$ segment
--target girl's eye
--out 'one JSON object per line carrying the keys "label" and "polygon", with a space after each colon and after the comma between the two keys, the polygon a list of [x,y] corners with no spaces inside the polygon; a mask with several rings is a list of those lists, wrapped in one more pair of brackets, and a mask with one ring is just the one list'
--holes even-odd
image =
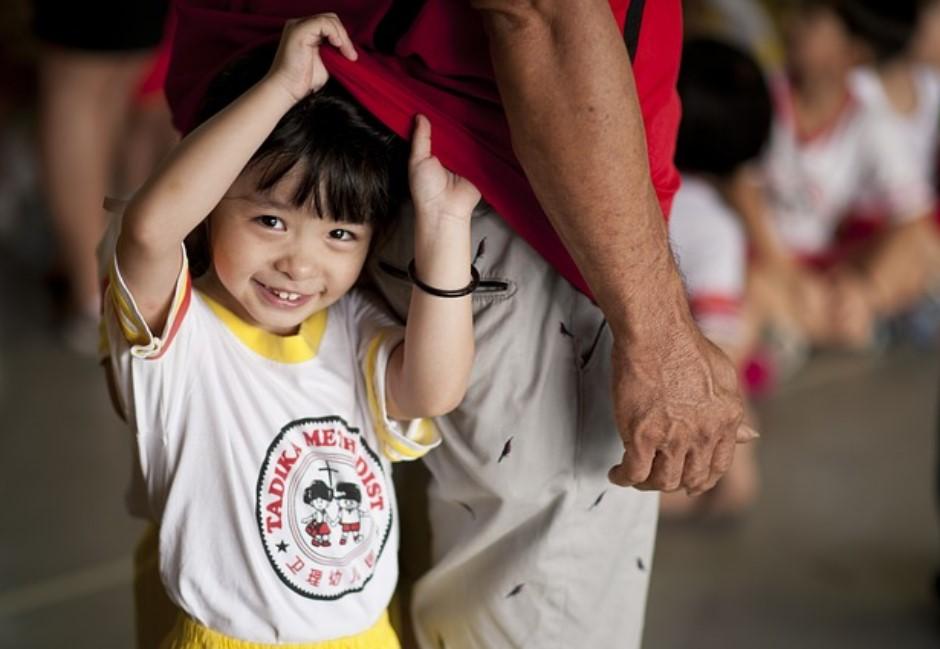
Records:
{"label": "girl's eye", "polygon": [[348,230],[344,229],[334,229],[329,232],[329,237],[336,240],[347,241],[352,241],[356,239],[355,234]]}
{"label": "girl's eye", "polygon": [[255,220],[265,228],[277,230],[282,230],[286,229],[283,220],[278,217],[270,215],[257,216]]}

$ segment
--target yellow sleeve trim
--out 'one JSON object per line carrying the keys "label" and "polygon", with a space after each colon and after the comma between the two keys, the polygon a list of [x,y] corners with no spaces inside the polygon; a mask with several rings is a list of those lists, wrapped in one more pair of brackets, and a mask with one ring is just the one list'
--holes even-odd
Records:
{"label": "yellow sleeve trim", "polygon": [[369,343],[363,364],[369,408],[383,453],[392,461],[404,461],[418,459],[440,443],[440,436],[432,420],[425,418],[416,420],[410,423],[405,434],[394,430],[399,427],[392,423],[388,417],[384,396],[384,391],[380,392],[379,381],[384,385],[384,372],[387,359],[380,359],[381,352],[386,343],[396,335],[397,330],[383,329]]}
{"label": "yellow sleeve trim", "polygon": [[109,269],[109,283],[107,293],[115,309],[118,323],[126,341],[132,345],[146,345],[150,340],[150,336],[145,324],[129,301],[125,291],[121,290],[122,284],[117,267],[116,257]]}
{"label": "yellow sleeve trim", "polygon": [[159,338],[153,334],[137,308],[132,295],[126,286],[121,275],[116,255],[109,266],[106,297],[114,307],[117,322],[125,339],[131,346],[133,355],[143,358],[158,358],[175,335],[187,310],[191,296],[191,282],[189,274],[188,263],[184,247],[180,271],[175,286],[171,307],[168,313],[162,334]]}

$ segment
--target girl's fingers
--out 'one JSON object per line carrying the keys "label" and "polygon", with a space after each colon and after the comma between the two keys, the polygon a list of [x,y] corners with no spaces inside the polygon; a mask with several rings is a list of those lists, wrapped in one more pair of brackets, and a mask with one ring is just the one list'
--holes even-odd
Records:
{"label": "girl's fingers", "polygon": [[333,21],[336,27],[339,42],[331,40],[331,42],[347,59],[354,61],[358,59],[358,54],[345,28],[337,16]]}
{"label": "girl's fingers", "polygon": [[411,148],[410,163],[415,164],[431,156],[431,128],[430,123],[426,117],[420,114],[416,116]]}
{"label": "girl's fingers", "polygon": [[326,37],[330,44],[336,48],[348,59],[353,61],[357,59],[358,55],[346,30],[336,14],[325,14],[323,22],[321,24],[320,33]]}
{"label": "girl's fingers", "polygon": [[310,47],[317,47],[325,39],[348,59],[354,61],[358,59],[358,54],[344,26],[335,14],[322,14],[301,22],[300,26],[304,31],[303,39]]}

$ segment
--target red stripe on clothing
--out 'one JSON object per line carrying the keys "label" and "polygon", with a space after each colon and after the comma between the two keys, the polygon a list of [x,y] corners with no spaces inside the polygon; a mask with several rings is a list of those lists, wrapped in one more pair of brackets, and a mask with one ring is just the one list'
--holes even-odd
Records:
{"label": "red stripe on clothing", "polygon": [[188,310],[190,304],[192,292],[191,278],[187,270],[185,277],[185,285],[182,300],[177,310],[169,331],[157,355],[151,358],[155,359],[161,358],[170,346]]}
{"label": "red stripe on clothing", "polygon": [[823,124],[808,132],[800,132],[795,115],[793,87],[785,76],[781,75],[772,80],[770,85],[773,101],[778,118],[790,128],[799,144],[807,145],[830,134],[842,121],[845,115],[856,107],[857,102],[850,89],[846,88],[844,96],[837,112]]}
{"label": "red stripe on clothing", "polygon": [[742,304],[742,300],[736,297],[718,294],[705,294],[689,298],[690,307],[694,315],[707,314],[735,315],[740,311]]}

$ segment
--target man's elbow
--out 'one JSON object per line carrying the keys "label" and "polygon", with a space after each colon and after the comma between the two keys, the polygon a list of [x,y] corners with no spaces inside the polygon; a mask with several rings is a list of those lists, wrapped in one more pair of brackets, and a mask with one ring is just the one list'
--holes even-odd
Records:
{"label": "man's elbow", "polygon": [[491,36],[514,33],[535,28],[549,28],[559,17],[565,2],[569,2],[573,0],[471,0],[470,5],[481,13],[485,25]]}

